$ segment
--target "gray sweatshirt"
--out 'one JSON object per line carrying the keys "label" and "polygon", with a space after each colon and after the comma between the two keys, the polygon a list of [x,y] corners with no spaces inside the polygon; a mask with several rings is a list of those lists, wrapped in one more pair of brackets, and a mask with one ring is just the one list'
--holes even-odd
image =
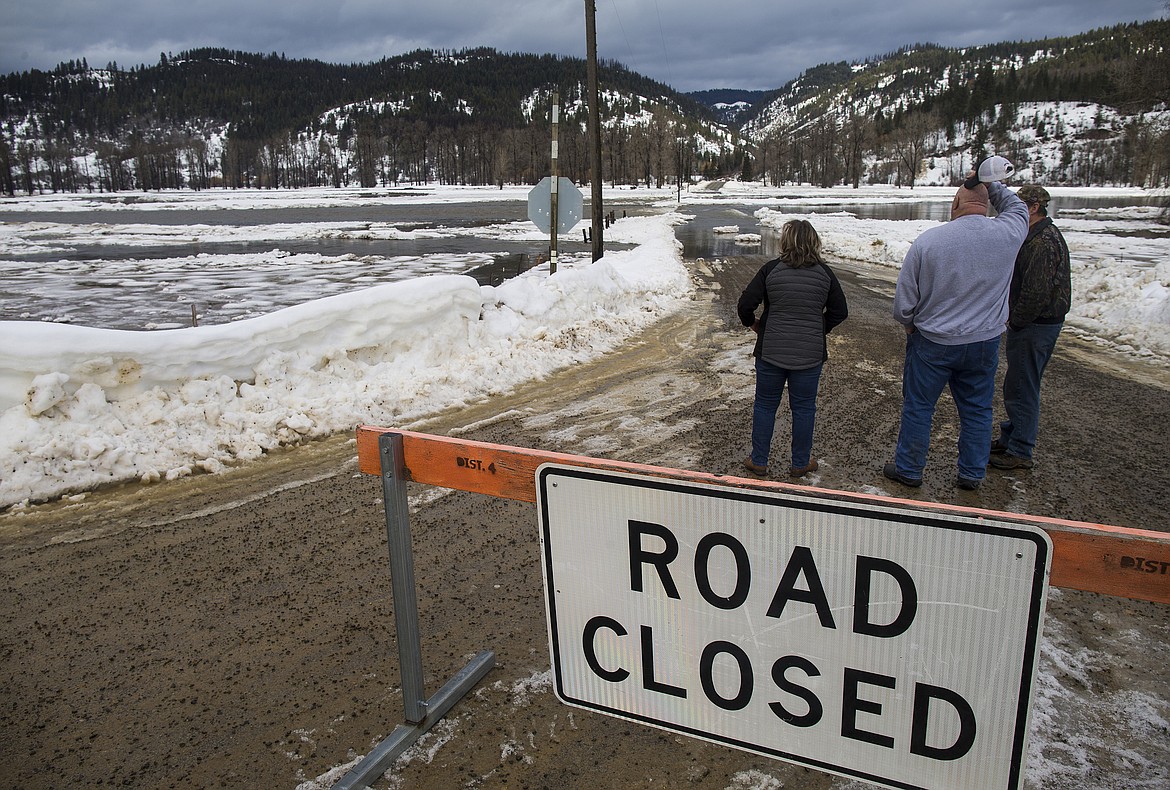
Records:
{"label": "gray sweatshirt", "polygon": [[916,328],[927,339],[943,345],[958,345],[989,340],[1003,334],[1007,320],[1009,288],[1017,254],[1028,232],[1028,209],[1024,202],[998,182],[987,185],[990,201],[999,214],[993,218],[976,215],[962,216],[924,232],[914,241],[903,262],[896,289],[893,314],[898,323]]}

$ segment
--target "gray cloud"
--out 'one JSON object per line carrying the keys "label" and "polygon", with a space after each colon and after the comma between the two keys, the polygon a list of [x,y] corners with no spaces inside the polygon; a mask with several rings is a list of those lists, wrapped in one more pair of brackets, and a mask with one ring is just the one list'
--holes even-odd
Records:
{"label": "gray cloud", "polygon": [[[580,0],[424,0],[339,0],[331,4],[314,0],[114,0],[36,0],[8,5],[0,32],[0,73],[50,68],[63,61],[84,59],[95,68],[115,60],[122,68],[158,62],[160,53],[176,54],[184,50],[210,46],[342,63],[368,62],[422,48],[449,49],[489,46],[503,51],[585,56],[584,3]],[[919,0],[885,4],[847,0],[796,3],[784,0],[762,3],[757,0],[596,0],[599,57],[620,61],[635,71],[684,91],[724,87],[763,89],[777,88],[806,69],[824,62],[864,59],[916,43],[967,46],[1075,34],[1107,25],[1160,18],[1168,13],[1165,0],[1075,0],[1027,4],[1017,0],[986,0],[974,3],[944,3]]]}

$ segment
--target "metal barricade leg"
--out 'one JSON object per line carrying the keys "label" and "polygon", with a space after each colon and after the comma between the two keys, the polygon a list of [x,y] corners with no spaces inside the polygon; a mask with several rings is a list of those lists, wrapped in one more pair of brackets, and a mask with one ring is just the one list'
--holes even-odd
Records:
{"label": "metal barricade leg", "polygon": [[364,787],[379,776],[407,749],[431,727],[494,667],[495,660],[493,651],[481,651],[429,700],[425,698],[412,551],[402,437],[394,432],[379,436],[386,523],[390,557],[392,589],[400,663],[405,724],[400,725],[333,786],[333,790],[347,790]]}

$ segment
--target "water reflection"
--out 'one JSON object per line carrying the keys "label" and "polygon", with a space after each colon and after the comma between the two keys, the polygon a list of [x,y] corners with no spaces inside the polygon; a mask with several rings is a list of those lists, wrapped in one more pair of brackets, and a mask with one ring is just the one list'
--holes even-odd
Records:
{"label": "water reflection", "polygon": [[[778,255],[778,230],[760,224],[754,214],[755,209],[723,205],[686,206],[685,212],[695,218],[677,229],[677,236],[684,248],[684,257],[690,258],[761,254],[770,258]],[[836,214],[847,213],[863,219],[906,220],[929,219],[944,222],[949,216],[949,203],[933,201],[886,203],[847,203],[812,205],[797,202],[786,206],[784,201],[767,204],[770,209],[796,215]],[[747,244],[735,234],[716,232],[715,228],[725,228],[737,225],[740,234],[754,234],[760,236],[759,244]]]}

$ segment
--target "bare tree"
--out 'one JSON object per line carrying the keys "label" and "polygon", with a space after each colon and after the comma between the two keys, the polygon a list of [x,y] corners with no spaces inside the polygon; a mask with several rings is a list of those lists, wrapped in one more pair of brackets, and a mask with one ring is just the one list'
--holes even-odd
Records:
{"label": "bare tree", "polygon": [[6,135],[0,132],[0,192],[10,197],[14,196],[15,192],[15,181],[12,175],[12,150],[10,146]]}
{"label": "bare tree", "polygon": [[928,147],[927,141],[931,126],[929,117],[919,112],[904,116],[902,125],[890,134],[889,145],[898,166],[900,184],[904,173],[908,187],[913,188],[918,174],[921,170]]}
{"label": "bare tree", "polygon": [[834,118],[824,114],[809,126],[807,134],[811,157],[807,164],[810,168],[808,175],[809,181],[825,188],[831,187],[838,182],[840,175],[840,163],[838,156],[839,129]]}
{"label": "bare tree", "polygon": [[869,119],[858,113],[854,104],[851,100],[848,106],[848,114],[843,125],[841,138],[842,160],[845,166],[845,177],[851,184],[854,189],[858,189],[863,173],[863,158],[872,137],[872,125]]}

